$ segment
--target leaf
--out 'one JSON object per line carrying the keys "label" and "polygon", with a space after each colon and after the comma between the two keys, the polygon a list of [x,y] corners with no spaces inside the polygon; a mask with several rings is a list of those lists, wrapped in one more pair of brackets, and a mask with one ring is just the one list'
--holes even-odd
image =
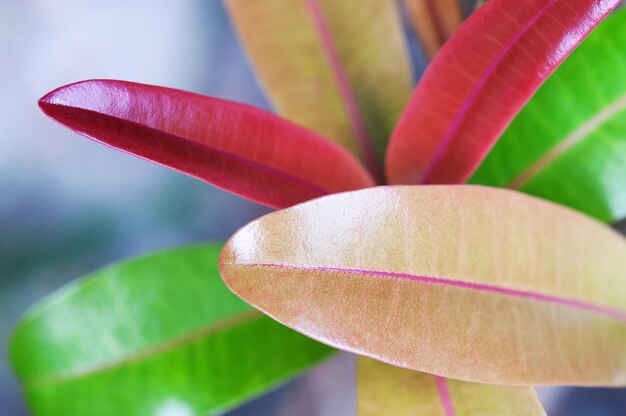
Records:
{"label": "leaf", "polygon": [[227,4],[235,27],[250,57],[262,84],[277,111],[291,120],[314,130],[331,139],[361,158],[373,173],[381,173],[380,163],[392,130],[402,110],[408,101],[412,87],[411,68],[399,12],[395,2],[386,0],[302,0],[228,0]]}
{"label": "leaf", "polygon": [[621,9],[606,20],[567,60],[546,83],[513,122],[472,179],[472,182],[513,188],[567,205],[604,221],[616,221],[626,216],[626,51],[623,47],[626,42],[626,9]]}
{"label": "leaf", "polygon": [[432,59],[441,47],[450,37],[462,22],[463,18],[458,0],[404,0],[413,26],[419,35],[423,49],[428,57]]}
{"label": "leaf", "polygon": [[567,208],[513,191],[464,185],[381,187],[325,197],[263,217],[238,231],[226,245],[220,257],[220,273],[232,291],[278,321],[324,343],[402,367],[459,380],[505,385],[554,384],[600,385],[626,385],[626,240],[609,228]]}
{"label": "leaf", "polygon": [[512,387],[477,384],[443,378],[388,365],[368,358],[359,357],[357,363],[358,416],[411,416],[418,415],[441,416],[485,416],[490,415],[509,416],[533,416],[546,415],[533,389],[528,387]]}
{"label": "leaf", "polygon": [[158,163],[195,177],[252,200],[274,207],[284,207],[330,193],[367,187],[373,184],[372,179],[362,166],[347,152],[314,133],[262,110],[245,105],[177,90],[122,81],[91,80],[63,86],[43,97],[39,103],[43,111],[52,118],[80,134],[112,147]]}
{"label": "leaf", "polygon": [[391,184],[435,184],[460,183],[468,180],[513,118],[543,82],[581,41],[620,1],[616,0],[494,0],[488,2],[471,16],[445,45],[424,74],[393,134],[387,155],[387,175]]}
{"label": "leaf", "polygon": [[331,350],[267,318],[230,293],[218,277],[217,258],[222,245],[202,245],[173,250],[120,263],[71,284],[48,297],[29,311],[18,324],[10,344],[10,357],[15,370],[24,385],[26,398],[34,415],[93,416],[125,415],[201,415],[221,413],[281,383],[328,356]]}
{"label": "leaf", "polygon": [[487,0],[476,0],[474,4],[474,11],[477,10],[487,2]]}

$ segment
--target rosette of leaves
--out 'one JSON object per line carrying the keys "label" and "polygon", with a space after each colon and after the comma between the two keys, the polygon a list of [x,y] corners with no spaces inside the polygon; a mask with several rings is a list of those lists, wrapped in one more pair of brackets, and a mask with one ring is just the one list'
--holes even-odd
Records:
{"label": "rosette of leaves", "polygon": [[[456,30],[460,14],[454,2],[406,1],[425,47],[434,58],[412,93],[412,71],[397,3],[381,0],[333,2],[329,0],[229,0],[226,6],[277,115],[242,104],[161,87],[111,80],[89,80],[61,87],[39,100],[44,113],[86,137],[172,168],[278,210],[242,228],[225,245],[218,260],[219,246],[191,247],[134,260],[109,268],[53,294],[26,314],[11,342],[11,358],[34,413],[44,415],[154,414],[176,410],[198,415],[220,413],[302,371],[332,353],[324,344],[359,354],[358,379],[358,414],[543,415],[532,385],[622,386],[626,384],[626,241],[604,224],[622,218],[626,212],[623,114],[624,109],[626,53],[615,47],[626,34],[626,13],[618,11],[583,41],[619,2],[614,0],[490,0]],[[217,277],[217,267],[228,288],[257,309],[231,295]],[[462,184],[469,181],[513,190]]]}

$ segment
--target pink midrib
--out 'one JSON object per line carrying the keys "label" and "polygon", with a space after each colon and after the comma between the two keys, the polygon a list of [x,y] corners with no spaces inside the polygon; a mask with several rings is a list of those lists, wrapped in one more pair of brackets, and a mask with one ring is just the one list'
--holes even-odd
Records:
{"label": "pink midrib", "polygon": [[392,272],[375,270],[348,268],[314,266],[271,264],[257,263],[259,264],[232,264],[244,267],[261,267],[298,270],[306,270],[333,273],[341,273],[367,275],[379,277],[400,279],[414,281],[422,283],[448,286],[462,288],[475,291],[492,293],[550,303],[569,307],[599,314],[624,322],[626,322],[626,311],[574,299],[545,294],[524,290],[505,288],[493,285],[484,284],[444,278],[440,278],[421,276],[405,273]]}
{"label": "pink midrib", "polygon": [[456,416],[456,414],[451,398],[447,384],[446,379],[442,377],[438,376],[432,376],[434,377],[440,399],[445,412],[445,416]]}
{"label": "pink midrib", "polygon": [[382,181],[382,171],[375,152],[373,148],[372,140],[369,134],[361,113],[356,97],[340,57],[322,10],[317,0],[305,0],[306,4],[327,56],[329,63],[337,84],[337,87],[346,107],[350,121],[353,126],[359,147],[365,162],[370,171],[379,183]]}
{"label": "pink midrib", "polygon": [[439,145],[435,153],[427,166],[421,179],[421,184],[429,184],[432,180],[433,171],[438,167],[442,159],[452,144],[455,136],[468,113],[481,92],[483,88],[496,71],[500,64],[520,39],[558,0],[552,0],[537,12],[529,22],[525,24],[511,40],[499,53],[487,68],[472,89],[442,137]]}

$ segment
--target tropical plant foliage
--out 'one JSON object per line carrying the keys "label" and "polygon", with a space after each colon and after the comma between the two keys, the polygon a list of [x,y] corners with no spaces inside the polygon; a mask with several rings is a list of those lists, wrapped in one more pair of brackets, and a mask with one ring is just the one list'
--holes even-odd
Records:
{"label": "tropical plant foliage", "polygon": [[597,29],[548,80],[513,122],[470,182],[516,189],[570,206],[606,222],[613,222],[626,217],[626,172],[624,168],[626,156],[626,55],[623,50],[626,39],[626,10],[620,9]]}
{"label": "tropical plant foliage", "polygon": [[626,303],[625,278],[626,240],[599,222],[569,208],[512,190],[462,185],[465,181],[519,190],[569,206],[609,223],[626,215],[624,146],[626,129],[623,124],[626,52],[615,46],[626,36],[626,12],[615,13],[549,80],[550,75],[619,2],[615,0],[490,0],[458,28],[461,12],[455,1],[406,0],[404,4],[432,62],[411,95],[412,71],[398,6],[388,0],[257,0],[227,0],[233,22],[278,116],[243,104],[166,88],[113,80],[84,81],[59,88],[40,99],[40,107],[50,117],[88,138],[170,167],[265,205],[282,209],[245,226],[226,244],[219,258],[220,275],[233,292],[286,327],[261,314],[228,292],[217,276],[219,246],[189,247],[122,263],[62,289],[29,311],[15,331],[10,356],[34,413],[40,415],[150,414],[174,407],[195,415],[220,413],[294,375],[328,356],[333,350],[316,341],[369,357],[358,359],[359,414],[427,415],[544,414],[531,387],[536,384],[626,385]]}
{"label": "tropical plant foliage", "polygon": [[183,414],[207,414],[228,409],[298,373],[330,355],[332,349],[290,330],[258,312],[228,291],[222,283],[216,266],[221,244],[181,248],[123,262],[81,279],[46,298],[26,314],[16,329],[9,349],[18,375],[24,383],[25,392],[34,414],[97,415],[113,415],[167,414],[167,408],[180,408]]}

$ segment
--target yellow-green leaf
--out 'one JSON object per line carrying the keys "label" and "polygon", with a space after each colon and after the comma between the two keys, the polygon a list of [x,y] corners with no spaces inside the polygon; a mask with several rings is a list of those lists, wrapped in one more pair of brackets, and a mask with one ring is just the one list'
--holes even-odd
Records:
{"label": "yellow-green leaf", "polygon": [[443,378],[393,366],[369,358],[359,357],[357,363],[358,416],[497,416],[538,416],[546,415],[532,387],[514,387],[479,384]]}
{"label": "yellow-green leaf", "polygon": [[410,95],[412,88],[412,74],[398,7],[394,1],[384,0],[252,0],[228,0],[227,4],[234,24],[257,72],[260,81],[277,111],[291,120],[320,133],[343,146],[361,158],[373,171],[377,171],[391,132]]}
{"label": "yellow-green leaf", "polygon": [[545,384],[626,385],[626,240],[610,228],[569,208],[509,190],[464,185],[382,187],[325,197],[262,217],[243,228],[228,242],[220,256],[220,273],[232,291],[279,321],[311,337],[331,345],[403,367],[460,380],[507,385]]}

